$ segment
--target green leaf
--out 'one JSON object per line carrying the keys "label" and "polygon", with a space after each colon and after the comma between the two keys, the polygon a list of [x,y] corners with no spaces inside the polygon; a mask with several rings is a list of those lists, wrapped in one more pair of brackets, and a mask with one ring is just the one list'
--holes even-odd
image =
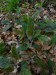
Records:
{"label": "green leaf", "polygon": [[40,29],[46,29],[48,25],[44,20],[44,22],[42,21],[38,21],[39,30]]}
{"label": "green leaf", "polygon": [[40,48],[39,45],[38,45],[34,43],[33,46],[35,49],[36,50],[38,50]]}
{"label": "green leaf", "polygon": [[49,36],[44,35],[40,35],[39,34],[38,39],[44,43],[48,43],[50,41],[48,37]]}
{"label": "green leaf", "polygon": [[35,12],[32,16],[33,19],[37,17],[39,14],[40,16],[40,14],[42,11],[42,9],[39,9],[39,10]]}
{"label": "green leaf", "polygon": [[24,51],[28,49],[28,45],[24,43],[20,45],[19,44],[18,50],[20,50]]}
{"label": "green leaf", "polygon": [[34,23],[33,19],[28,15],[26,14],[22,16],[21,21],[22,29],[23,27],[23,32],[27,35],[28,39],[32,38],[34,35]]}
{"label": "green leaf", "polygon": [[32,75],[30,69],[28,67],[27,61],[26,63],[25,61],[21,63],[21,70],[20,75]]}
{"label": "green leaf", "polygon": [[17,7],[16,12],[18,14],[20,14],[22,10],[21,7]]}
{"label": "green leaf", "polygon": [[28,21],[26,31],[27,36],[29,39],[33,37],[34,35],[34,22],[32,18],[30,17],[29,16]]}
{"label": "green leaf", "polygon": [[53,35],[51,39],[51,44],[56,44],[56,35]]}
{"label": "green leaf", "polygon": [[25,16],[24,14],[20,20],[21,26],[22,24],[23,32],[26,33],[26,32],[29,19],[29,15],[28,17],[25,13]]}
{"label": "green leaf", "polygon": [[49,31],[50,32],[55,30],[56,28],[56,23],[52,21],[48,20],[46,22],[48,27],[44,30],[47,32]]}
{"label": "green leaf", "polygon": [[13,26],[9,24],[8,26],[7,24],[3,30],[5,32],[11,28]]}
{"label": "green leaf", "polygon": [[13,46],[12,49],[12,58],[13,56],[16,60],[19,59],[19,53],[17,51],[15,46]]}
{"label": "green leaf", "polygon": [[36,8],[41,8],[43,4],[42,2],[40,3],[37,2],[35,5]]}
{"label": "green leaf", "polygon": [[6,50],[6,48],[4,43],[0,43],[0,55],[4,54],[4,53]]}
{"label": "green leaf", "polygon": [[52,21],[48,20],[44,20],[46,21],[39,21],[38,23],[39,29],[41,29],[45,31],[46,32],[51,32],[55,30],[56,28],[56,23]]}
{"label": "green leaf", "polygon": [[48,63],[47,61],[48,66],[50,69],[54,67],[54,63],[55,64],[52,60],[48,59]]}
{"label": "green leaf", "polygon": [[7,10],[10,11],[15,11],[15,10],[17,7],[19,3],[19,0],[13,1],[15,0],[7,0],[8,4],[7,2],[8,6],[7,4]]}
{"label": "green leaf", "polygon": [[34,34],[33,38],[38,38],[38,34],[39,36],[41,32],[41,30],[37,29],[39,30],[33,30],[35,31]]}
{"label": "green leaf", "polygon": [[11,67],[12,66],[10,60],[6,57],[0,56],[0,68],[2,69],[6,69]]}
{"label": "green leaf", "polygon": [[35,56],[34,60],[38,66],[42,68],[43,69],[48,69],[48,67],[47,63],[38,57],[36,58]]}
{"label": "green leaf", "polygon": [[6,25],[10,23],[9,22],[8,20],[2,20],[2,24]]}

